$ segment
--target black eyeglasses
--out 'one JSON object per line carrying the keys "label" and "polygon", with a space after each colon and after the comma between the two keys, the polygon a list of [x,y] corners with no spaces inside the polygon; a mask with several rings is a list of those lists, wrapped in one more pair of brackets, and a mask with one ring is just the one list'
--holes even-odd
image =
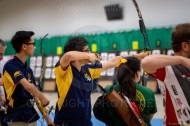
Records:
{"label": "black eyeglasses", "polygon": [[35,46],[35,42],[31,43],[23,43],[27,45],[31,45]]}
{"label": "black eyeglasses", "polygon": [[84,50],[82,51],[84,52],[90,52],[90,50],[88,49]]}

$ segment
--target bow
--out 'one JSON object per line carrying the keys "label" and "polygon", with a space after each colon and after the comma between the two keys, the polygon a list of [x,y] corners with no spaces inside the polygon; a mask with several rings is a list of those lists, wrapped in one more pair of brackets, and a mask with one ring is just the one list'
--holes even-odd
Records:
{"label": "bow", "polygon": [[41,73],[38,83],[38,87],[41,92],[42,90],[43,81],[44,77],[43,79],[44,75],[44,66],[45,68],[44,63],[44,55],[43,42],[46,36],[47,38],[48,34],[46,34],[42,39],[40,43],[40,49],[42,57],[42,64],[41,69]]}
{"label": "bow", "polygon": [[[144,40],[144,51],[150,51],[149,48],[150,50],[149,46],[149,43],[148,36],[144,22],[144,20],[143,20],[141,12],[136,1],[137,0],[132,0],[134,4],[138,14],[139,20],[140,32],[142,33]],[[147,86],[146,85],[148,79],[148,75],[144,72],[143,71],[142,84],[143,86]]]}
{"label": "bow", "polygon": [[149,51],[149,43],[148,36],[144,22],[142,16],[141,12],[136,1],[137,0],[132,0],[136,8],[138,14],[139,20],[140,32],[142,33],[144,40],[144,51]]}
{"label": "bow", "polygon": [[[44,61],[45,55],[44,54],[43,43],[44,39],[49,35],[47,33],[42,39],[40,43],[40,51],[42,58],[41,73],[37,86],[40,91],[42,91],[42,87],[44,78],[44,69],[45,65],[44,67]],[[43,107],[41,103],[42,102],[38,100],[36,103],[40,111],[40,112],[43,116],[47,114],[51,115],[50,114],[53,109],[53,106],[49,107],[51,106],[48,106],[49,111],[47,112],[46,108]],[[40,124],[43,125],[44,120],[42,117],[42,121],[40,120],[38,120],[42,123]],[[31,120],[36,114],[30,119]]]}

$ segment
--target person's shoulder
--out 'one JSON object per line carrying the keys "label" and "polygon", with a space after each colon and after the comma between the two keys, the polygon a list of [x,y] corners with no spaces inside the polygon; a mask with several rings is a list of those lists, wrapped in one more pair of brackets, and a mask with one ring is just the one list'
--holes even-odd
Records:
{"label": "person's shoulder", "polygon": [[4,68],[16,67],[14,66],[16,66],[16,62],[15,64],[14,59],[11,59],[9,60],[5,63]]}

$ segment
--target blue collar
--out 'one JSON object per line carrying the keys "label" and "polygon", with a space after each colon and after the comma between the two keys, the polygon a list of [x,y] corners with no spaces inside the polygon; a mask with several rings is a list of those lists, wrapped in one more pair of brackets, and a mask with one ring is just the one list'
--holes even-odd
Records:
{"label": "blue collar", "polygon": [[26,67],[27,65],[26,61],[24,64],[17,56],[14,56],[14,59],[20,67]]}

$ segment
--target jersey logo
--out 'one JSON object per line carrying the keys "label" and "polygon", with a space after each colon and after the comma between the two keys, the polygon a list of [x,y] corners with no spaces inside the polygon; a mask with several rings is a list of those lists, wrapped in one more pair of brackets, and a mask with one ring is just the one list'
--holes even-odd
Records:
{"label": "jersey logo", "polygon": [[140,111],[142,111],[140,112],[144,111],[145,105],[146,107],[146,102],[144,97],[142,93],[140,91],[136,90],[136,101]]}
{"label": "jersey logo", "polygon": [[91,78],[90,77],[86,72],[85,75],[84,75],[87,80],[87,81],[91,81]]}
{"label": "jersey logo", "polygon": [[14,77],[15,79],[21,75],[23,74],[19,71],[17,71],[14,73]]}
{"label": "jersey logo", "polygon": [[31,83],[32,83],[31,76],[30,72],[29,74],[28,72],[28,82]]}

